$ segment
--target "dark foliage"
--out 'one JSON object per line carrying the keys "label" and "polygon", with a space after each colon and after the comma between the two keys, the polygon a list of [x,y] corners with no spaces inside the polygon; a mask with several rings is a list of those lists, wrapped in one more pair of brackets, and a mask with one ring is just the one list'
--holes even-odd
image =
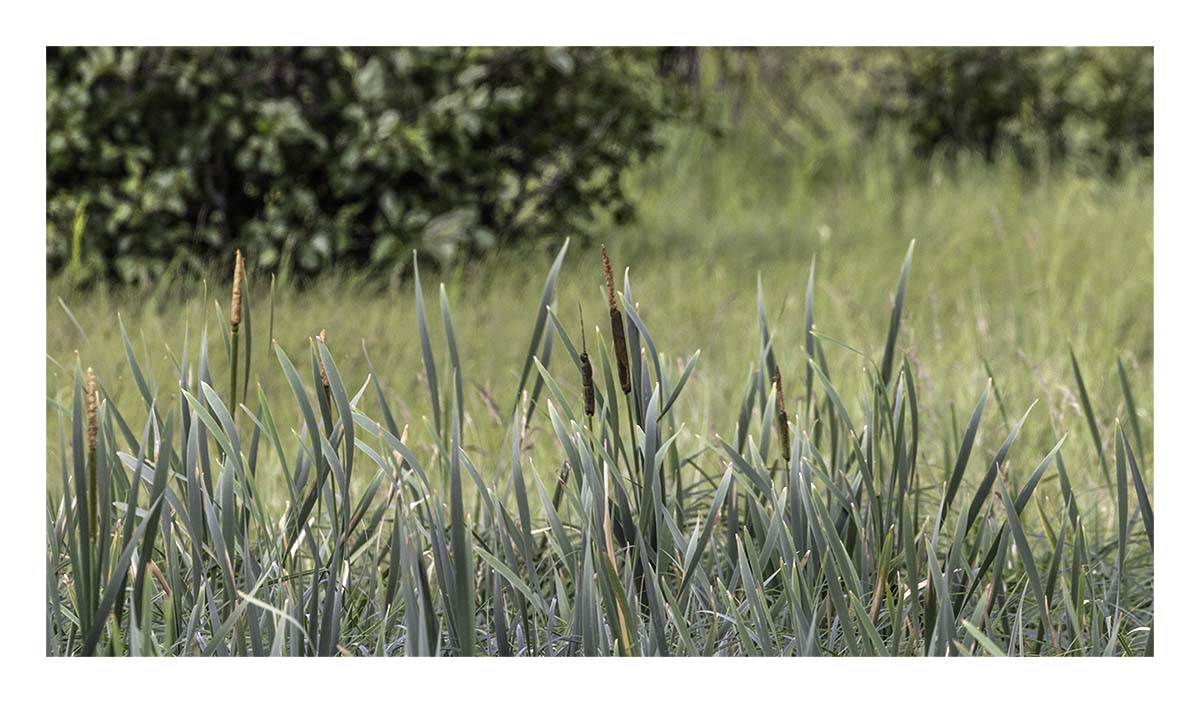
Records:
{"label": "dark foliage", "polygon": [[516,239],[571,234],[602,210],[627,218],[632,209],[618,178],[625,169],[657,148],[653,128],[679,105],[664,75],[681,71],[670,50],[636,49],[448,48],[407,49],[287,48],[54,48],[47,53],[47,255],[51,273],[67,268],[81,281],[99,276],[133,283],[156,280],[173,267],[201,269],[215,257],[229,258],[234,247],[244,248],[260,269],[313,274],[335,263],[394,270],[407,264],[412,248],[443,262]]}

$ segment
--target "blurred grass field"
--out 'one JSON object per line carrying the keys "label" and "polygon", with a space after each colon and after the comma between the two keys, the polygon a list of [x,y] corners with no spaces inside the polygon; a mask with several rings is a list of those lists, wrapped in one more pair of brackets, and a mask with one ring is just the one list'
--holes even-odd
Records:
{"label": "blurred grass field", "polygon": [[[756,288],[760,281],[784,383],[799,388],[804,371],[803,288],[815,256],[817,331],[876,358],[880,356],[900,264],[910,240],[917,240],[899,346],[915,368],[923,421],[934,436],[949,438],[960,429],[991,372],[1003,412],[989,412],[981,440],[991,450],[1030,403],[1038,400],[1012,461],[1034,464],[1063,432],[1070,432],[1062,454],[1081,487],[1103,484],[1071,371],[1069,349],[1074,348],[1110,455],[1114,415],[1124,413],[1116,359],[1124,362],[1134,389],[1147,453],[1152,457],[1153,359],[1153,173],[1148,163],[1112,179],[1061,166],[1030,173],[1003,156],[990,164],[969,156],[916,162],[897,137],[838,147],[838,163],[819,151],[798,154],[762,134],[736,134],[719,140],[691,127],[669,132],[665,152],[627,178],[638,205],[638,219],[630,225],[602,224],[592,238],[573,238],[558,284],[557,313],[567,328],[578,335],[578,301],[588,329],[607,326],[598,243],[606,242],[615,267],[629,268],[633,292],[660,352],[680,367],[697,348],[701,359],[677,413],[687,429],[679,445],[688,456],[711,445],[714,433],[732,434],[747,375],[758,358]],[[57,485],[59,421],[54,402],[69,403],[76,350],[84,367],[93,367],[112,402],[138,426],[145,413],[128,371],[116,318],[119,313],[150,383],[164,401],[174,399],[185,326],[190,329],[190,360],[206,323],[215,379],[227,378],[219,324],[227,320],[233,251],[207,281],[171,281],[151,290],[97,288],[82,293],[55,279],[47,284],[47,481]],[[505,429],[545,275],[558,243],[505,251],[449,271],[422,270],[428,316],[437,322],[437,282],[446,284],[465,372],[467,436],[484,469],[505,453]],[[345,270],[299,289],[284,284],[275,292],[274,337],[294,359],[301,359],[310,338],[324,328],[342,376],[356,389],[368,377],[364,347],[418,446],[428,446],[421,418],[430,414],[423,379],[411,279],[386,283]],[[261,382],[281,427],[299,426],[294,401],[267,346],[269,282],[255,276],[253,253],[248,253],[255,340],[252,383]],[[850,388],[864,361],[831,343],[825,346],[834,375]],[[940,477],[944,470],[941,444],[928,443],[918,461]],[[533,436],[537,468],[552,472],[556,447]],[[560,345],[548,364],[560,379],[578,383]],[[435,345],[444,343],[439,324],[432,323]],[[373,414],[375,400],[367,393],[365,412]]]}

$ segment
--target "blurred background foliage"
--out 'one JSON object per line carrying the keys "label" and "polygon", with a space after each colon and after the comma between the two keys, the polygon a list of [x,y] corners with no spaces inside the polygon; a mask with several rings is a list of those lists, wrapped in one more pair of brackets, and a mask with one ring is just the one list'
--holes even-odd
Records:
{"label": "blurred background foliage", "polygon": [[921,172],[956,155],[1013,161],[1032,174],[1063,168],[1109,176],[1148,162],[1153,150],[1153,50],[1148,48],[904,48],[706,49],[676,48],[50,48],[47,55],[47,271],[76,285],[104,281],[143,285],[206,272],[236,246],[246,250],[258,269],[305,280],[322,271],[350,268],[394,279],[409,270],[412,252],[447,266],[515,243],[537,243],[595,231],[606,223],[629,224],[653,199],[635,191],[648,180],[629,174],[686,130],[711,141],[754,143],[741,152],[768,167],[772,154],[787,154],[789,178],[817,185],[862,173],[886,144],[889,174]]}

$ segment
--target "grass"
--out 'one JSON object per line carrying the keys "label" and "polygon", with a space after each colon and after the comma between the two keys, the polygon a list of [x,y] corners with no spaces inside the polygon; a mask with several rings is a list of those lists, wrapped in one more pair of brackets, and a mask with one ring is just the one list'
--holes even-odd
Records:
{"label": "grass", "polygon": [[[1032,178],[1007,165],[940,159],[914,168],[882,143],[862,150],[838,179],[813,180],[809,163],[760,143],[713,146],[706,137],[681,132],[664,159],[635,176],[643,219],[606,232],[634,381],[629,395],[620,390],[598,245],[572,241],[548,288],[541,250],[513,251],[444,275],[445,287],[403,280],[386,290],[353,277],[327,278],[302,291],[272,290],[248,262],[237,372],[229,362],[228,273],[201,292],[186,282],[142,292],[100,290],[83,297],[52,281],[48,297],[48,654],[1138,654],[1152,652],[1152,205],[1150,174],[1134,171],[1115,181],[1062,172]],[[595,416],[585,416],[578,357],[580,314],[594,371]],[[87,451],[86,367],[99,379],[97,459]],[[912,239],[917,239],[901,306],[897,278]],[[779,423],[778,389],[789,423]]]}

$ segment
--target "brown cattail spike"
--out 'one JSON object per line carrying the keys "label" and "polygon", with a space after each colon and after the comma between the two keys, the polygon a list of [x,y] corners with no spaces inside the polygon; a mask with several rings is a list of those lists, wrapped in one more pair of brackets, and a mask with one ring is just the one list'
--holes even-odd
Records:
{"label": "brown cattail spike", "polygon": [[582,310],[580,305],[581,340],[582,348],[580,355],[580,362],[585,413],[588,417],[594,416],[595,406],[595,395],[593,377],[593,370],[586,349],[586,334],[583,322]]}
{"label": "brown cattail spike", "polygon": [[623,393],[628,395],[631,391],[628,354],[623,319],[617,305],[612,269],[606,248],[602,243],[602,252],[604,272],[607,290],[615,356],[617,365],[618,377]]}
{"label": "brown cattail spike", "polygon": [[616,305],[614,281],[610,260],[605,246],[603,243],[601,246],[603,263],[603,267],[607,291],[610,310],[616,310]]}
{"label": "brown cattail spike", "polygon": [[773,381],[776,393],[776,407],[778,430],[780,436],[782,448],[781,450],[785,460],[790,450],[790,442],[787,407],[782,387],[781,379],[781,375],[778,367],[776,367],[773,376]]}
{"label": "brown cattail spike", "polygon": [[234,276],[232,286],[231,313],[230,321],[232,330],[236,331],[239,327],[242,315],[242,282],[244,275],[244,263],[242,254],[240,250],[236,250]]}
{"label": "brown cattail spike", "polygon": [[[319,370],[323,386],[327,391],[330,389],[330,385],[323,359],[318,353]],[[316,338],[324,345],[326,341],[326,334],[325,329],[322,329]]]}
{"label": "brown cattail spike", "polygon": [[86,422],[87,444],[89,452],[94,453],[97,445],[98,426],[97,409],[97,392],[96,381],[93,369],[89,367],[86,372]]}

